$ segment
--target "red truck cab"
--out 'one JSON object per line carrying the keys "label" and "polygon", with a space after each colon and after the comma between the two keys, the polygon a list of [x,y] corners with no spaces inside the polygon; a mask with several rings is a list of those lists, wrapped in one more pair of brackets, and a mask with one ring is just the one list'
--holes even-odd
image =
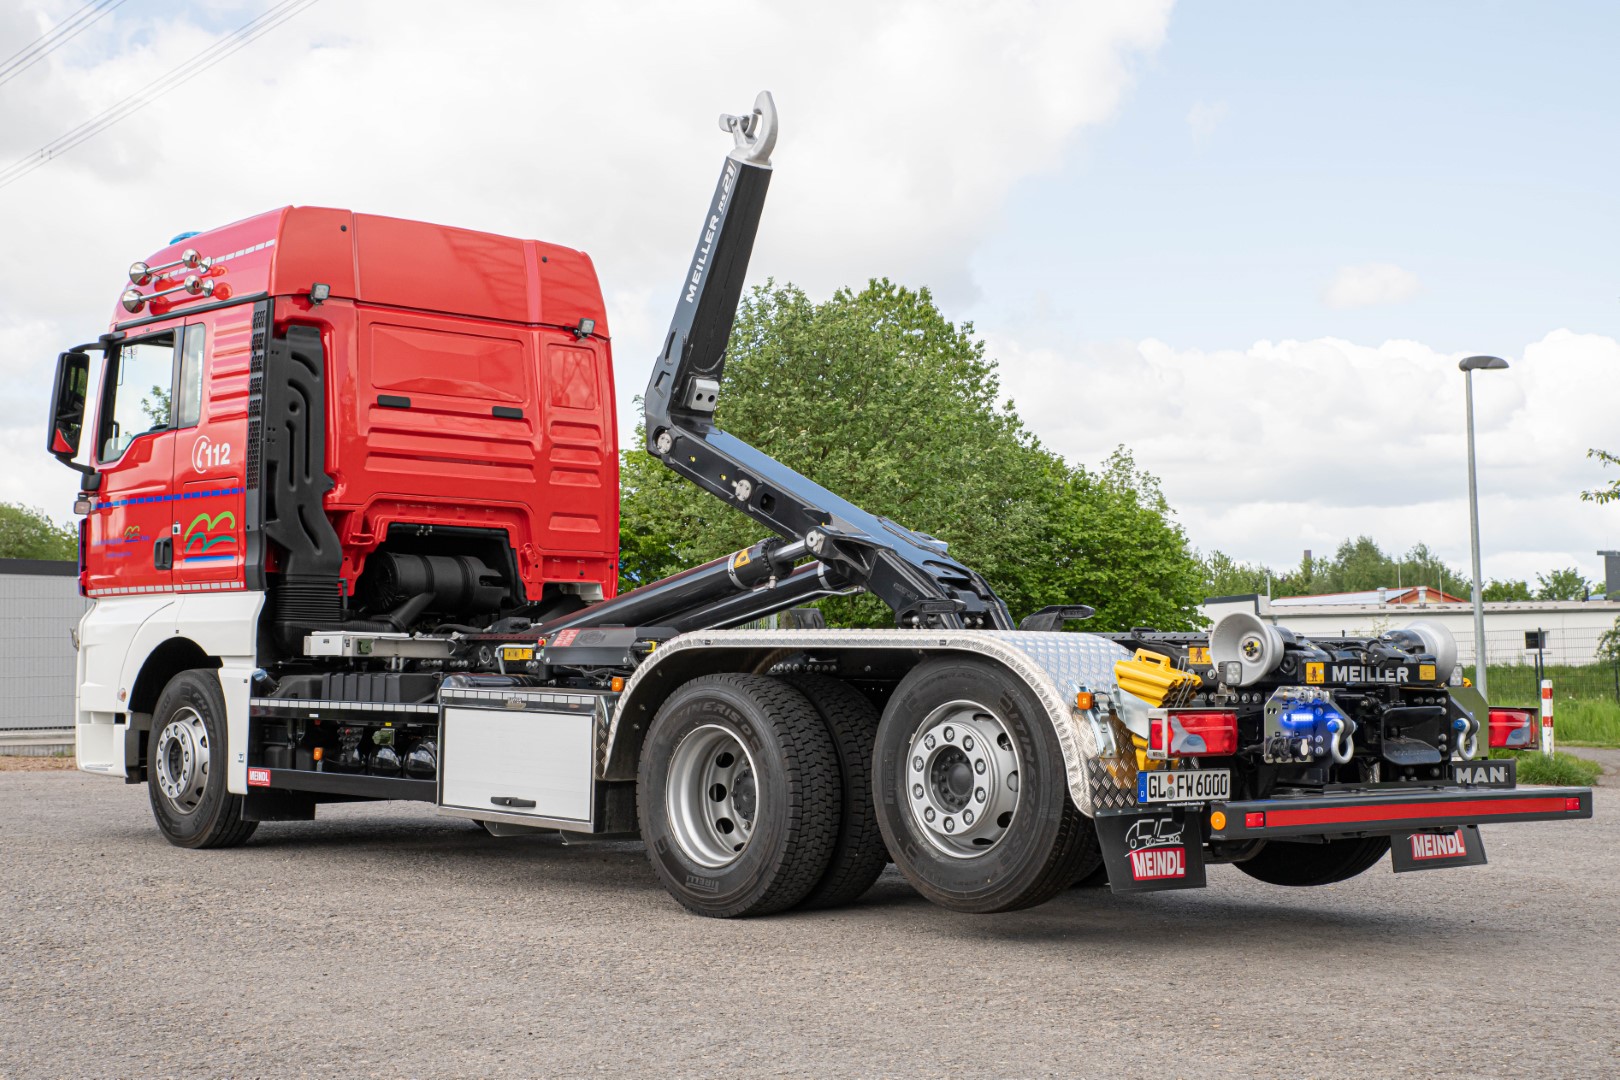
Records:
{"label": "red truck cab", "polygon": [[[415,552],[478,555],[502,577],[512,607],[572,597],[587,601],[613,595],[617,575],[618,465],[610,339],[600,288],[589,256],[558,245],[335,209],[288,206],[174,242],[131,268],[131,284],[114,312],[87,458],[93,503],[87,519],[81,584],[89,597],[265,588],[265,575],[289,569],[257,534],[269,512],[253,495],[292,482],[323,486],[308,463],[281,461],[275,441],[324,427],[319,468],[331,481],[318,502],[332,532],[306,520],[294,525],[332,547],[341,597],[354,597],[371,553],[386,545]],[[292,329],[319,346],[318,400],[283,402],[295,414],[267,422],[264,357]],[[50,447],[59,457],[79,436],[57,423]],[[267,475],[291,466],[311,475]]]}

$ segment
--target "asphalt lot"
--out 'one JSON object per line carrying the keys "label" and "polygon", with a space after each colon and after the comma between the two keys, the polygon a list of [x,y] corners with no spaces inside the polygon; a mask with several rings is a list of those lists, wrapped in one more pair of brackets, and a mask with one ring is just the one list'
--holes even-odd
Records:
{"label": "asphalt lot", "polygon": [[1516,1076],[1565,1078],[1615,1076],[1620,1062],[1620,791],[1600,789],[1593,822],[1488,827],[1489,866],[1393,876],[1385,864],[1344,885],[1297,891],[1265,886],[1228,867],[1211,868],[1209,890],[1115,898],[1105,890],[1074,890],[1038,910],[993,917],[953,916],[920,900],[891,869],[858,908],[723,924],[686,915],[664,895],[637,844],[563,844],[553,837],[496,840],[422,806],[383,804],[325,808],[317,823],[265,825],[245,848],[200,854],[169,847],[151,825],[144,788],[75,773],[0,773],[0,1076],[805,1075],[1152,1077]]}

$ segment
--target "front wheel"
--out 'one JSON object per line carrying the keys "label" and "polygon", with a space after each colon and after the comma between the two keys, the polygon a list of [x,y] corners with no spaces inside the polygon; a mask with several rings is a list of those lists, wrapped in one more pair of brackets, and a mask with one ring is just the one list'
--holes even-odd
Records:
{"label": "front wheel", "polygon": [[158,828],[173,845],[191,848],[231,847],[250,838],[258,822],[241,820],[243,798],[226,789],[228,758],[224,700],[216,673],[208,668],[180,672],[165,687],[154,710],[147,765],[150,802]]}
{"label": "front wheel", "polygon": [[842,791],[837,755],[823,720],[801,692],[779,680],[757,675],[724,674],[697,678],[677,689],[659,710],[647,732],[638,772],[638,811],[650,861],[667,890],[689,911],[714,918],[759,915],[783,910],[802,902],[825,876],[838,834]]}
{"label": "front wheel", "polygon": [[1326,885],[1350,879],[1364,872],[1378,862],[1389,849],[1390,841],[1387,835],[1337,840],[1315,844],[1296,842],[1270,841],[1250,859],[1236,863],[1237,867],[1250,876],[1273,885],[1302,887]]}
{"label": "front wheel", "polygon": [[1063,757],[1049,718],[1031,688],[998,665],[975,659],[943,658],[921,664],[903,679],[889,701],[878,730],[874,782],[880,828],[896,865],[921,895],[951,910],[975,913],[1007,911],[1043,903],[1077,879],[1095,853],[1092,826],[1070,801]]}

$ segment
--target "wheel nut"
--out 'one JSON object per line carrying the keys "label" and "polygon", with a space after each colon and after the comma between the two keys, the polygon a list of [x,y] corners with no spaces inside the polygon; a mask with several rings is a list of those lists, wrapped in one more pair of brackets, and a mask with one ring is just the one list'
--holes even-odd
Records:
{"label": "wheel nut", "polygon": [[984,774],[986,770],[986,765],[983,759],[975,761],[975,771],[979,774]]}
{"label": "wheel nut", "polygon": [[986,802],[986,792],[982,787],[975,790],[975,800],[980,803]]}
{"label": "wheel nut", "polygon": [[922,785],[918,784],[913,786],[913,796],[918,799],[924,798],[924,790]]}
{"label": "wheel nut", "polygon": [[924,809],[924,817],[926,821],[931,822],[934,820],[936,815],[934,810],[930,807]]}
{"label": "wheel nut", "polygon": [[963,811],[963,820],[965,825],[972,825],[975,817],[974,812],[970,809]]}
{"label": "wheel nut", "polygon": [[936,745],[936,738],[931,734],[926,736],[924,741],[927,748],[932,750]]}
{"label": "wheel nut", "polygon": [[950,817],[946,817],[943,822],[944,828],[947,832],[954,831],[954,820]]}
{"label": "wheel nut", "polygon": [[953,727],[948,726],[943,729],[943,737],[948,742],[954,740],[955,734]]}
{"label": "wheel nut", "polygon": [[974,741],[971,736],[964,736],[962,743],[963,750],[972,751],[974,748]]}
{"label": "wheel nut", "polygon": [[921,772],[924,768],[924,759],[920,756],[916,756],[913,761],[914,769]]}

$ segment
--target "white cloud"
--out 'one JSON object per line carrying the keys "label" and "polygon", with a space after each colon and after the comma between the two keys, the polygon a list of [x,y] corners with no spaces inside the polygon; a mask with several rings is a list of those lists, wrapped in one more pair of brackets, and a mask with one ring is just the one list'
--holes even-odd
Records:
{"label": "white cloud", "polygon": [[[991,339],[989,352],[1000,359],[1004,390],[1047,445],[1077,462],[1097,463],[1119,442],[1133,448],[1139,464],[1156,473],[1195,546],[1281,567],[1297,564],[1303,548],[1326,554],[1344,539],[1366,534],[1397,551],[1423,541],[1460,569],[1469,561],[1463,385],[1457,354],[1441,353],[1417,342],[1391,341],[1375,347],[1333,339],[1257,343],[1244,350],[1178,349],[1159,341],[1027,351],[1011,340]],[[1596,550],[1620,547],[1620,507],[1580,503],[1578,493],[1603,481],[1602,469],[1584,456],[1589,446],[1616,447],[1611,390],[1620,383],[1620,340],[1559,330],[1526,347],[1508,371],[1480,374],[1474,382],[1484,569],[1488,576],[1526,578],[1555,567],[1577,565],[1590,577],[1602,576]]]}
{"label": "white cloud", "polygon": [[[728,142],[715,126],[716,113],[746,109],[760,87],[773,90],[781,115],[776,174],[753,265],[754,276],[793,280],[818,293],[879,274],[927,284],[956,307],[975,296],[972,257],[1016,182],[1055,165],[1078,132],[1111,117],[1130,82],[1135,59],[1162,41],[1170,2],[1040,3],[1032,0],[954,7],[947,16],[926,0],[877,5],[845,0],[807,9],[759,1],[670,5],[547,2],[464,5],[453,20],[429,0],[344,0],[300,15],[197,80],[0,193],[0,346],[0,464],[0,496],[66,510],[74,479],[37,452],[50,361],[63,346],[93,338],[104,328],[126,266],[185,229],[208,228],[288,202],[348,207],[572,244],[592,253],[607,297],[623,407],[642,387]],[[0,128],[0,165],[23,156],[188,58],[211,39],[177,6],[149,14],[124,8],[6,88],[29,102]],[[0,20],[0,40],[29,41],[38,30],[14,8]],[[252,5],[234,4],[225,25],[248,19]],[[43,5],[55,22],[64,4]]]}
{"label": "white cloud", "polygon": [[1212,138],[1216,130],[1225,120],[1229,111],[1227,102],[1219,101],[1211,103],[1200,101],[1193,105],[1188,114],[1186,120],[1195,142],[1206,143]]}
{"label": "white cloud", "polygon": [[1403,302],[1412,299],[1422,290],[1416,274],[1389,263],[1370,263],[1361,265],[1342,267],[1322,291],[1322,299],[1327,306],[1334,309],[1348,309]]}

